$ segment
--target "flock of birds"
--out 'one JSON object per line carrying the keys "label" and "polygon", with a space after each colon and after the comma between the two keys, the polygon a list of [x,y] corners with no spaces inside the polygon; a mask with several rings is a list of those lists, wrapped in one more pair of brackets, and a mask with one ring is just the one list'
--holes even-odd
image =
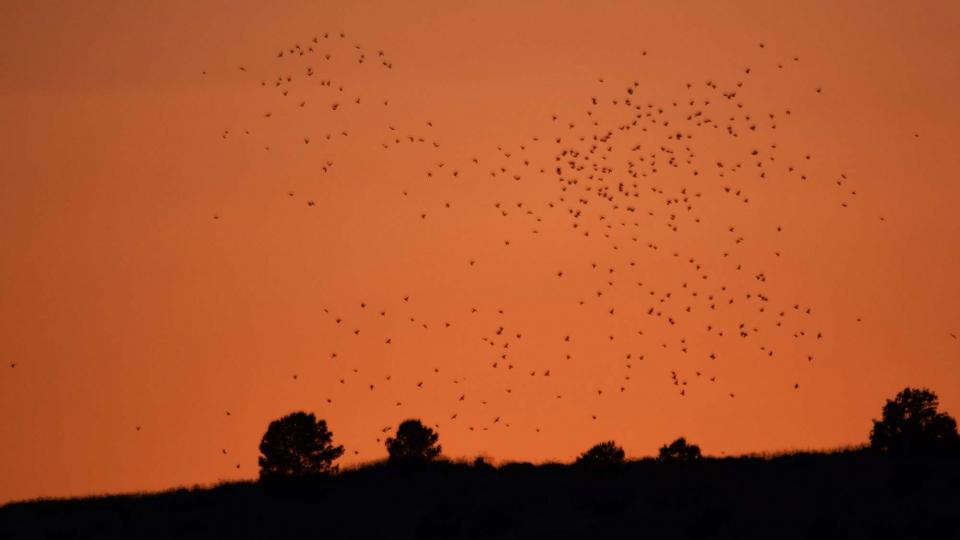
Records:
{"label": "flock of birds", "polygon": [[[544,119],[542,134],[459,156],[445,148],[441,131],[428,116],[416,128],[402,127],[388,120],[370,127],[370,155],[394,152],[412,144],[435,156],[409,175],[411,184],[427,190],[438,182],[500,182],[502,186],[518,186],[515,199],[496,201],[488,210],[491,220],[507,220],[512,237],[494,240],[507,249],[520,237],[536,239],[559,222],[572,247],[590,245],[589,253],[566,268],[550,268],[548,278],[563,283],[574,272],[589,275],[593,285],[568,306],[616,329],[599,337],[613,346],[622,345],[622,355],[598,368],[616,371],[618,382],[577,392],[586,421],[601,419],[592,402],[629,392],[639,370],[653,359],[676,363],[665,380],[680,399],[711,388],[735,400],[734,387],[725,387],[718,366],[747,350],[762,358],[788,357],[814,363],[819,342],[825,338],[811,305],[770,292],[778,272],[764,267],[785,255],[780,247],[763,254],[752,243],[754,230],[737,224],[737,214],[765,201],[755,194],[765,185],[830,183],[836,206],[846,210],[858,200],[856,183],[842,171],[827,176],[811,165],[816,156],[775,143],[777,133],[795,114],[788,106],[767,110],[750,104],[751,82],[761,72],[776,73],[802,61],[797,55],[778,60],[763,42],[753,63],[726,80],[712,78],[684,83],[669,100],[659,99],[639,79],[618,84],[598,77],[593,95]],[[410,393],[444,385],[450,402],[443,416],[445,429],[483,431],[512,425],[509,405],[483,418],[462,413],[463,403],[474,400],[483,408],[522,390],[534,379],[549,385],[572,362],[584,362],[570,351],[569,344],[585,337],[575,329],[559,330],[553,337],[563,363],[513,354],[530,332],[510,320],[502,307],[463,305],[459,316],[426,314],[409,293],[398,290],[393,298],[355,300],[353,308],[324,307],[323,333],[350,336],[388,347],[406,336],[368,332],[363,321],[390,319],[421,331],[443,331],[455,326],[478,343],[476,360],[503,382],[501,394],[490,390],[467,390],[468,377],[455,366],[436,365],[412,378]],[[294,137],[268,139],[266,126],[283,116],[287,126],[297,126],[296,113],[318,108],[335,117],[359,107],[398,107],[387,97],[362,95],[345,78],[359,69],[395,72],[393,59],[383,50],[356,45],[342,32],[326,32],[273,52],[274,72],[257,76],[245,65],[238,71],[269,94],[269,103],[244,127],[223,129],[218,136],[227,143],[240,136],[259,140],[263,152],[293,143],[308,148],[357,135],[331,121],[318,131],[315,124]],[[330,378],[369,399],[396,379],[386,366],[362,366],[331,363]],[[438,219],[435,212],[451,211],[452,201],[444,200],[438,209],[414,207],[408,187],[397,194],[399,211],[407,211],[411,220]],[[315,171],[322,175],[343,167],[335,156],[317,159]],[[286,189],[284,194],[310,212],[323,203]],[[671,270],[654,281],[643,270],[654,264]],[[777,238],[789,224],[770,223],[764,234]],[[391,389],[392,406],[404,410],[403,390]],[[794,341],[786,350],[775,349],[771,343],[784,334]],[[392,427],[376,427],[370,437],[380,444]],[[564,400],[571,388],[552,388],[549,399]],[[466,280],[480,260],[463,260]],[[696,237],[711,238],[707,247],[689,247]],[[289,373],[290,384],[303,384],[301,373]],[[807,91],[819,95],[824,89],[813,83]],[[478,238],[490,242],[489,234],[478,230]],[[800,391],[799,381],[792,381],[789,391]],[[487,317],[481,323],[475,318],[482,310]],[[328,359],[338,360],[338,353],[330,350]],[[732,342],[738,352],[727,357]]]}
{"label": "flock of birds", "polygon": [[[690,341],[716,343],[716,349],[703,353],[704,366],[684,372],[671,368],[669,382],[682,398],[702,385],[720,385],[714,365],[722,361],[723,340],[751,341],[757,354],[773,358],[778,352],[764,340],[769,328],[787,329],[797,343],[786,355],[805,348],[804,357],[810,363],[823,332],[816,329],[812,306],[772,297],[766,290],[769,272],[743,261],[750,239],[748,231],[704,218],[702,210],[721,196],[727,205],[751,205],[751,189],[758,182],[812,182],[811,154],[790,152],[766,141],[793,115],[791,109],[753,110],[742,96],[756,70],[746,65],[735,82],[722,83],[713,79],[688,83],[667,103],[646,96],[640,79],[619,86],[597,78],[597,93],[575,107],[550,115],[543,134],[511,145],[501,144],[481,159],[477,154],[459,160],[447,153],[427,164],[422,176],[429,180],[538,182],[545,200],[496,202],[491,210],[501,219],[519,218],[518,234],[538,235],[545,219],[567,220],[570,234],[582,236],[614,253],[617,263],[583,260],[595,275],[596,285],[570,308],[594,310],[599,317],[626,317],[639,322],[635,337],[667,335],[679,327],[682,335],[672,343],[663,338],[659,348],[675,355],[692,355]],[[359,95],[325,66],[337,57],[391,71],[393,64],[382,49],[372,53],[359,44],[350,45],[344,33],[323,33],[305,42],[288,45],[276,52],[277,72],[255,82],[287,100],[287,111],[319,106],[337,114],[348,114],[348,108],[369,104],[389,108],[390,99],[369,100]],[[523,339],[523,331],[500,319],[493,328],[477,329],[479,341],[490,351],[478,355],[506,381],[507,395],[522,387],[528,378],[549,378],[556,368],[530,368],[512,355],[511,346]],[[438,150],[442,145],[432,120],[425,118],[419,130],[402,129],[384,120],[387,137],[379,142],[380,151],[389,152],[408,144]],[[670,244],[670,237],[709,228],[723,227],[726,237],[713,256],[681,251]],[[643,363],[652,353],[634,352],[631,338],[609,335],[607,339],[625,341],[623,356],[619,361],[620,381],[611,387],[592,389],[595,398],[629,391],[634,366]],[[359,314],[341,314],[324,307],[332,331],[366,337]],[[363,380],[358,366],[346,374],[332,375],[340,385],[356,384],[370,393],[392,381],[390,372]],[[643,269],[652,258],[675,267],[673,283],[652,283],[645,279]],[[842,171],[833,178],[838,206],[847,208],[858,193]],[[457,393],[446,416],[450,424],[460,420],[458,405],[471,398],[485,406],[497,397]],[[496,424],[511,427],[508,415],[491,414],[489,418],[466,423],[466,430],[488,430]],[[451,321],[427,322],[429,318],[408,308],[403,315],[412,326],[450,328]],[[348,131],[331,128],[320,135],[304,134],[302,145],[351,136]],[[356,310],[374,312],[383,319],[395,314],[357,298]],[[324,158],[316,163],[320,173],[328,173],[336,161]],[[699,327],[689,326],[694,315],[714,321]],[[578,338],[572,332],[557,336],[560,346]],[[795,56],[775,66],[779,71],[801,60]],[[421,207],[414,215],[424,221],[434,213]],[[263,110],[261,123],[274,119],[275,110]],[[393,344],[393,336],[375,336],[386,346]],[[231,139],[235,130],[223,129],[220,138]],[[565,268],[554,271],[554,279],[564,280]],[[268,151],[278,143],[264,140],[263,151]],[[454,375],[449,382],[457,386],[466,380]],[[376,437],[376,443],[392,428],[385,426]],[[467,306],[464,312],[476,315],[478,306]],[[414,302],[408,295],[400,296],[407,307]],[[308,198],[304,206],[314,208],[318,202]],[[414,389],[424,389],[424,379],[419,378]],[[810,93],[822,93],[822,87],[811,86]],[[564,392],[557,391],[552,399],[564,399]],[[301,379],[298,373],[290,374],[292,383]],[[650,235],[657,227],[668,234]],[[592,421],[599,419],[595,412],[587,412]],[[710,155],[721,146],[723,155]],[[403,408],[402,398],[393,405]]]}
{"label": "flock of birds", "polygon": [[[695,368],[670,368],[668,382],[681,398],[708,385],[721,386],[717,365],[724,361],[725,342],[738,341],[762,357],[791,356],[812,364],[818,344],[825,337],[809,304],[773,295],[768,284],[777,274],[759,265],[784,256],[781,247],[759,256],[751,244],[751,231],[734,224],[738,213],[764,201],[752,195],[764,185],[830,183],[836,206],[846,210],[857,201],[857,187],[844,171],[824,176],[811,153],[777,145],[777,130],[791,120],[791,108],[764,109],[753,107],[749,100],[751,81],[762,71],[776,73],[802,61],[797,55],[775,60],[764,42],[754,63],[724,82],[714,78],[686,82],[670,100],[648,96],[641,79],[617,84],[598,77],[595,94],[546,118],[542,134],[459,157],[444,149],[437,126],[427,117],[417,129],[403,128],[385,119],[372,133],[381,140],[369,152],[394,152],[411,145],[437,153],[435,159],[426,158],[417,186],[427,190],[438,182],[501,182],[518,186],[536,183],[538,200],[522,200],[531,190],[517,190],[517,199],[496,201],[490,209],[492,219],[510,220],[513,234],[539,236],[545,223],[567,222],[568,234],[583,238],[612,256],[605,261],[585,256],[578,265],[592,273],[595,285],[568,308],[591,311],[594,317],[632,321],[635,335],[604,335],[610,343],[623,342],[622,358],[601,368],[619,372],[619,383],[589,390],[594,399],[629,392],[635,368],[659,353],[671,360],[698,355]],[[350,106],[392,107],[390,99],[362,97],[325,67],[336,57],[358,66],[392,70],[394,64],[383,50],[370,51],[358,44],[351,45],[345,33],[323,33],[302,44],[287,45],[276,53],[277,72],[254,81],[285,99],[288,112],[318,106],[337,114],[348,114]],[[548,380],[565,366],[546,366],[514,356],[512,348],[524,339],[524,330],[509,323],[502,308],[491,310],[498,322],[471,327],[482,348],[477,357],[502,379],[506,396],[518,392],[534,378]],[[328,331],[393,344],[396,336],[372,335],[361,326],[366,317],[404,319],[412,328],[444,330],[454,323],[418,312],[414,299],[400,292],[401,314],[357,297],[354,309],[323,308]],[[490,392],[455,391],[451,396],[445,424],[476,432],[511,426],[510,410],[484,418],[462,418],[461,405],[475,399],[483,408],[503,398]],[[375,375],[350,366],[344,373],[328,374],[339,384],[374,393],[394,380],[388,368]],[[329,128],[321,134],[305,133],[300,144],[309,145],[350,136],[349,131]],[[448,368],[439,364],[417,379],[410,392],[444,384],[434,379]],[[708,235],[718,239],[705,251],[679,248],[690,243],[670,240]],[[644,276],[648,264],[668,265],[672,281],[655,283]],[[786,333],[796,343],[785,351],[773,349],[771,336]],[[423,207],[409,210],[412,219],[434,219],[434,210]],[[561,349],[580,336],[571,331],[554,336]],[[315,167],[323,174],[333,170],[335,159],[319,159]],[[467,377],[453,373],[445,383],[466,386]],[[552,269],[552,279],[565,280],[571,268]],[[586,397],[582,408],[591,421],[599,420]],[[298,144],[292,140],[262,142],[264,152],[280,144]],[[771,222],[768,232],[780,236],[786,225]],[[373,436],[378,444],[392,428],[385,425]],[[464,316],[476,316],[481,307],[463,306]],[[259,121],[268,123],[276,112],[267,108]],[[638,338],[655,350],[637,352]],[[566,394],[558,387],[550,399],[562,400]],[[809,85],[810,94],[823,94],[822,86]],[[230,139],[235,130],[224,129],[220,137]],[[733,400],[738,394],[729,388],[721,391]],[[314,199],[302,201],[308,209],[318,205]],[[788,389],[799,392],[800,381],[793,381]],[[474,258],[464,261],[468,269],[479,263]],[[571,353],[563,352],[564,361],[577,361]],[[405,401],[395,398],[393,405],[402,410]],[[502,238],[503,248],[510,248],[512,238]],[[451,210],[449,199],[437,211]],[[300,374],[290,373],[290,382],[298,382]],[[400,192],[401,203],[412,189]]]}

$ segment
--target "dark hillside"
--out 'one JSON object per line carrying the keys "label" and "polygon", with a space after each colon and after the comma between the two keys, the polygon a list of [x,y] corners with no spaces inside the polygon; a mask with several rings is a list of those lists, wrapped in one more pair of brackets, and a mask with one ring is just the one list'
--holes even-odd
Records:
{"label": "dark hillside", "polygon": [[247,483],[153,494],[15,503],[0,508],[0,538],[409,538],[534,538],[538,537],[749,538],[960,538],[960,459],[899,460],[860,452],[841,452],[830,454],[790,454],[767,459],[749,457],[705,460],[690,464],[665,464],[650,460],[629,462],[620,468],[593,470],[567,465],[508,464],[497,468],[444,462],[412,467],[391,467],[379,463],[318,481],[266,485]]}

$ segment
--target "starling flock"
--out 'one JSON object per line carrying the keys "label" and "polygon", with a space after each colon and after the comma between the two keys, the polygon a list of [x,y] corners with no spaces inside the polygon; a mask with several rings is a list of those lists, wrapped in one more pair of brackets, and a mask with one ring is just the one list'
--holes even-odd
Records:
{"label": "starling flock", "polygon": [[[323,307],[319,333],[338,333],[388,349],[400,342],[428,342],[433,333],[456,331],[475,345],[476,356],[447,365],[436,363],[420,373],[407,373],[410,388],[400,388],[389,367],[368,359],[362,367],[331,352],[322,355],[330,380],[371,400],[388,388],[383,400],[403,411],[403,393],[433,392],[445,399],[444,428],[477,431],[520,428],[510,418],[530,397],[524,389],[537,383],[552,402],[576,393],[583,420],[602,421],[600,402],[625,398],[637,379],[648,380],[656,371],[643,369],[654,363],[667,367],[663,381],[679,400],[706,392],[736,400],[736,384],[720,375],[722,365],[750,356],[774,363],[788,358],[812,367],[820,342],[829,338],[817,321],[818,310],[801,299],[774,294],[778,260],[789,256],[786,240],[769,248],[789,233],[789,221],[760,224],[755,208],[769,202],[769,193],[788,186],[792,193],[813,183],[830,185],[831,204],[845,212],[857,205],[857,181],[841,170],[825,175],[813,153],[778,142],[778,134],[795,116],[790,107],[755,106],[753,81],[801,63],[799,55],[775,55],[773,45],[762,43],[739,72],[687,81],[675,88],[670,99],[648,89],[644,78],[620,82],[597,76],[590,95],[544,117],[540,133],[503,141],[491,148],[447,149],[440,124],[425,110],[418,125],[400,126],[387,111],[404,104],[351,83],[360,70],[380,70],[388,76],[402,76],[403,66],[384,50],[357,45],[343,32],[323,32],[269,52],[271,71],[257,74],[251,64],[236,66],[248,84],[261,87],[264,105],[239,128],[223,129],[217,136],[228,145],[238,136],[254,141],[263,153],[288,145],[310,153],[318,178],[345,169],[340,157],[326,146],[332,141],[356,136],[369,141],[368,160],[385,159],[414,145],[428,156],[420,170],[406,172],[411,187],[445,186],[437,207],[413,206],[409,187],[398,192],[395,210],[401,217],[442,227],[445,218],[472,200],[454,200],[459,185],[480,189],[496,182],[498,194],[516,192],[484,209],[507,235],[491,239],[484,229],[468,242],[494,242],[508,254],[540,240],[547,229],[565,234],[566,265],[545,270],[542,278],[562,287],[568,282],[575,300],[563,307],[595,322],[587,328],[554,328],[554,335],[536,336],[561,352],[543,359],[513,353],[532,334],[496,305],[461,305],[456,313],[433,313],[408,292],[399,290],[378,298],[358,294],[352,308]],[[576,364],[610,372],[606,385],[573,390],[556,382]],[[291,202],[293,211],[320,212],[329,201],[281,188],[278,194]],[[620,352],[615,359],[582,358],[572,346],[599,339]],[[469,388],[460,361],[482,366],[497,384]],[[462,287],[469,290],[485,262],[480,255],[454,263],[464,267]],[[281,120],[301,132],[284,139],[266,127]],[[360,109],[383,120],[359,124],[343,121]],[[320,111],[330,121],[297,123],[297,115]],[[286,373],[288,384],[311,384],[311,374]],[[220,209],[209,215],[219,226],[235,217]],[[492,413],[482,416],[462,409],[471,400]],[[816,96],[830,91],[813,80],[804,91]],[[370,440],[381,441],[390,427],[371,427]],[[792,379],[783,391],[801,392],[801,383]],[[527,423],[521,427],[540,434],[546,427]],[[655,54],[637,50],[638,59]],[[233,454],[218,446],[225,460]],[[783,362],[784,371],[800,364]],[[784,337],[794,343],[783,351]],[[373,319],[392,323],[371,326]],[[646,269],[658,267],[655,279]],[[335,396],[320,396],[329,405]]]}

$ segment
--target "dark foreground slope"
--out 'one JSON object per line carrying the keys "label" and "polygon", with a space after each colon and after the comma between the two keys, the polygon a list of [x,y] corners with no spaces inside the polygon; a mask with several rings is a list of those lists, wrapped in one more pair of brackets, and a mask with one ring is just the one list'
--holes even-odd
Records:
{"label": "dark foreground slope", "polygon": [[667,465],[644,459],[607,472],[587,471],[572,466],[513,464],[498,469],[440,462],[424,468],[396,470],[377,464],[309,484],[270,486],[246,483],[158,494],[17,503],[0,508],[0,538],[470,538],[801,538],[960,538],[960,460],[896,460],[855,452],[829,454],[798,454],[768,459],[750,458],[708,459],[689,465]]}

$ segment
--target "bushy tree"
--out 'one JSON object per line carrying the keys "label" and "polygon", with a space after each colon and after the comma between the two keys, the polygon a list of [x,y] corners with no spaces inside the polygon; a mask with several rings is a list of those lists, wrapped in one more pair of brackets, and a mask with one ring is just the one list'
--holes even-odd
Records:
{"label": "bushy tree", "polygon": [[897,454],[924,454],[953,452],[960,451],[960,437],[955,419],[944,413],[938,412],[938,399],[935,393],[927,389],[916,389],[907,387],[884,405],[881,420],[874,420],[870,436],[871,448],[881,452]]}
{"label": "bushy tree", "polygon": [[610,467],[623,464],[625,456],[624,450],[613,441],[607,441],[597,444],[592,447],[579,456],[576,461],[576,465],[595,468],[600,467]]}
{"label": "bushy tree", "polygon": [[702,457],[700,447],[694,444],[688,444],[684,437],[680,437],[668,445],[662,446],[659,450],[658,460],[667,463],[685,463],[697,461]]}
{"label": "bushy tree", "polygon": [[326,474],[338,470],[332,463],[344,453],[343,445],[333,446],[333,435],[328,429],[325,421],[316,419],[314,415],[303,412],[295,412],[276,420],[272,421],[262,439],[259,448],[261,455],[258,460],[261,480]]}
{"label": "bushy tree", "polygon": [[400,424],[394,437],[387,438],[386,447],[389,455],[388,462],[396,464],[427,463],[431,461],[440,455],[442,448],[438,443],[439,436],[430,428],[424,425],[419,419],[409,419]]}

